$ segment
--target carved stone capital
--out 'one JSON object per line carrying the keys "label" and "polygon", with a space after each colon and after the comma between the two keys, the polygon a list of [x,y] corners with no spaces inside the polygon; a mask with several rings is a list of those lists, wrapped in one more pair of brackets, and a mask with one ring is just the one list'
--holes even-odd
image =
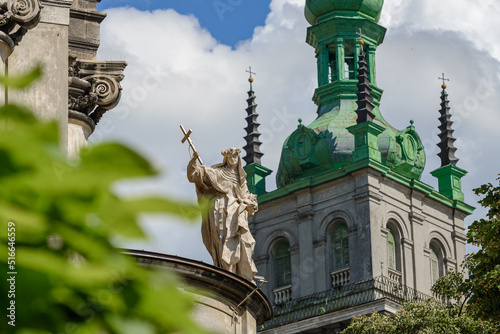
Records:
{"label": "carved stone capital", "polygon": [[93,120],[96,125],[105,112],[112,109],[117,106],[120,100],[122,88],[120,84],[124,77],[123,72],[127,64],[121,61],[114,62],[106,61],[101,62],[95,61],[83,61],[72,59],[70,63],[68,82],[69,89],[68,108],[69,110],[81,113]]}
{"label": "carved stone capital", "polygon": [[39,23],[41,10],[42,6],[38,0],[0,0],[0,49],[3,62],[13,52],[14,46],[18,44],[29,29],[34,28]]}

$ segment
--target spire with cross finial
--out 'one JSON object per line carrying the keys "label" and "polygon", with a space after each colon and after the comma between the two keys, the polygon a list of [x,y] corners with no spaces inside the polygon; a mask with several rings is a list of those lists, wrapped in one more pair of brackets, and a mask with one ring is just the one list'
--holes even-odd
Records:
{"label": "spire with cross finial", "polygon": [[377,138],[385,129],[381,126],[373,122],[375,118],[373,111],[374,107],[371,95],[372,88],[370,86],[369,73],[366,58],[366,54],[363,49],[363,42],[362,38],[363,36],[361,28],[357,34],[360,38],[358,42],[361,47],[361,52],[359,53],[358,66],[358,85],[357,83],[358,90],[356,94],[358,98],[356,102],[358,107],[355,111],[357,115],[356,125],[352,126],[346,129],[355,136],[355,148],[351,158],[353,162],[367,159],[381,163],[381,152],[379,151]]}
{"label": "spire with cross finial", "polygon": [[258,130],[259,124],[257,121],[258,115],[256,111],[255,97],[252,85],[254,80],[252,75],[255,75],[250,66],[246,71],[250,76],[248,80],[250,84],[250,91],[248,91],[248,97],[247,101],[248,105],[247,110],[247,118],[246,116],[247,126],[245,129],[247,134],[244,138],[246,141],[244,148],[246,155],[243,159],[245,160],[246,164],[244,168],[247,174],[246,178],[249,191],[254,194],[259,195],[266,193],[266,189],[265,178],[270,175],[272,171],[261,165],[261,158],[263,154],[260,150],[260,146],[262,143],[259,139],[261,134]]}
{"label": "spire with cross finial", "polygon": [[373,102],[373,98],[371,96],[371,91],[368,68],[366,59],[366,55],[363,49],[363,45],[364,43],[362,39],[363,35],[360,27],[358,34],[360,37],[359,43],[361,46],[361,50],[358,61],[358,77],[358,85],[357,83],[358,91],[356,92],[357,98],[358,96],[357,103],[358,107],[356,111],[357,116],[357,124],[368,121],[368,122],[372,122],[375,117],[372,112],[374,108]]}
{"label": "spire with cross finial", "polygon": [[245,152],[246,150],[246,155],[244,159],[247,165],[254,163],[261,164],[261,158],[263,154],[260,150],[260,145],[262,144],[259,139],[261,134],[258,130],[259,124],[257,120],[258,116],[256,109],[257,105],[255,102],[255,97],[253,89],[252,84],[254,80],[252,76],[256,74],[252,70],[249,66],[249,70],[245,70],[250,74],[249,80],[250,84],[250,89],[248,92],[248,98],[247,100],[248,106],[246,110],[247,112],[246,122],[247,120],[247,126],[245,129],[247,134],[244,138],[247,143],[244,147]]}
{"label": "spire with cross finial", "polygon": [[441,115],[439,118],[440,124],[439,128],[441,132],[439,135],[440,141],[437,146],[440,148],[440,152],[438,155],[441,159],[441,166],[445,166],[449,164],[456,166],[459,159],[455,157],[455,153],[457,149],[454,147],[454,143],[456,140],[453,136],[452,124],[449,104],[448,95],[446,91],[447,85],[446,87],[445,81],[449,81],[449,79],[446,79],[443,72],[443,76],[438,78],[439,80],[443,80],[442,90],[441,95],[441,108],[439,111]]}
{"label": "spire with cross finial", "polygon": [[467,174],[468,172],[456,166],[459,159],[455,157],[456,148],[454,146],[455,139],[453,136],[453,131],[448,96],[445,81],[451,81],[446,79],[443,72],[443,76],[438,78],[439,80],[443,80],[441,96],[441,108],[439,111],[441,115],[439,118],[440,124],[439,128],[441,132],[439,135],[440,141],[438,145],[440,152],[438,155],[441,160],[441,167],[431,173],[434,177],[438,178],[438,182],[439,192],[454,200],[464,201],[464,195],[461,189],[461,178]]}

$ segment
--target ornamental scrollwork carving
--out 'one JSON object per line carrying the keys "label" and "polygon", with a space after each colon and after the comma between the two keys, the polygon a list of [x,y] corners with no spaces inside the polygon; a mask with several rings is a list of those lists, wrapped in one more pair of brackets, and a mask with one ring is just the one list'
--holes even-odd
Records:
{"label": "ornamental scrollwork carving", "polygon": [[39,23],[41,10],[43,7],[38,0],[6,0],[2,1],[0,0],[0,31],[4,33],[4,39],[7,35],[12,40],[13,44],[17,45],[28,30],[34,28]]}
{"label": "ornamental scrollwork carving", "polygon": [[121,62],[98,62],[70,60],[69,75],[69,92],[68,109],[82,113],[97,124],[106,111],[110,110],[116,107],[120,101],[122,88],[120,84],[124,77],[122,73],[127,63]]}

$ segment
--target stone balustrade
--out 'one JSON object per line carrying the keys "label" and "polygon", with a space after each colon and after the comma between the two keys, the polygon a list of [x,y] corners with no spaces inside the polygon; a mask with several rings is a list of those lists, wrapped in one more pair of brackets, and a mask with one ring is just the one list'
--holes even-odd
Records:
{"label": "stone balustrade", "polygon": [[330,275],[332,279],[332,287],[336,287],[348,284],[350,283],[350,270],[349,268],[345,268],[340,270],[330,272]]}
{"label": "stone balustrade", "polygon": [[274,300],[274,304],[277,305],[282,304],[291,300],[292,298],[292,287],[291,285],[287,285],[273,290]]}
{"label": "stone balustrade", "polygon": [[388,275],[389,279],[400,284],[402,284],[402,276],[401,272],[393,269],[388,268]]}

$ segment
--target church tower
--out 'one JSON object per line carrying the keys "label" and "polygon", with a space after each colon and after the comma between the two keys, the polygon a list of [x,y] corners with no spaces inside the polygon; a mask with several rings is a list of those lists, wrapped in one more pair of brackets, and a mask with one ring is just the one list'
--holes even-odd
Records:
{"label": "church tower", "polygon": [[305,17],[311,25],[307,32],[307,41],[316,51],[318,86],[313,95],[317,116],[311,124],[305,126],[300,119],[296,130],[285,140],[276,177],[278,189],[267,193],[259,193],[259,210],[251,221],[251,229],[257,243],[254,258],[259,271],[270,282],[262,288],[274,304],[274,318],[261,328],[261,333],[312,333],[321,330],[333,333],[345,327],[352,317],[374,311],[393,313],[399,309],[404,301],[425,299],[436,279],[453,269],[458,271],[465,255],[465,233],[464,218],[474,210],[464,202],[460,179],[466,172],[456,166],[447,94],[443,88],[441,110],[441,155],[451,157],[443,160],[443,165],[432,174],[439,179],[439,192],[420,181],[426,160],[423,146],[412,120],[404,130],[395,129],[382,116],[380,103],[383,91],[377,85],[375,65],[376,51],[383,41],[386,29],[378,24],[384,0],[306,0]]}

